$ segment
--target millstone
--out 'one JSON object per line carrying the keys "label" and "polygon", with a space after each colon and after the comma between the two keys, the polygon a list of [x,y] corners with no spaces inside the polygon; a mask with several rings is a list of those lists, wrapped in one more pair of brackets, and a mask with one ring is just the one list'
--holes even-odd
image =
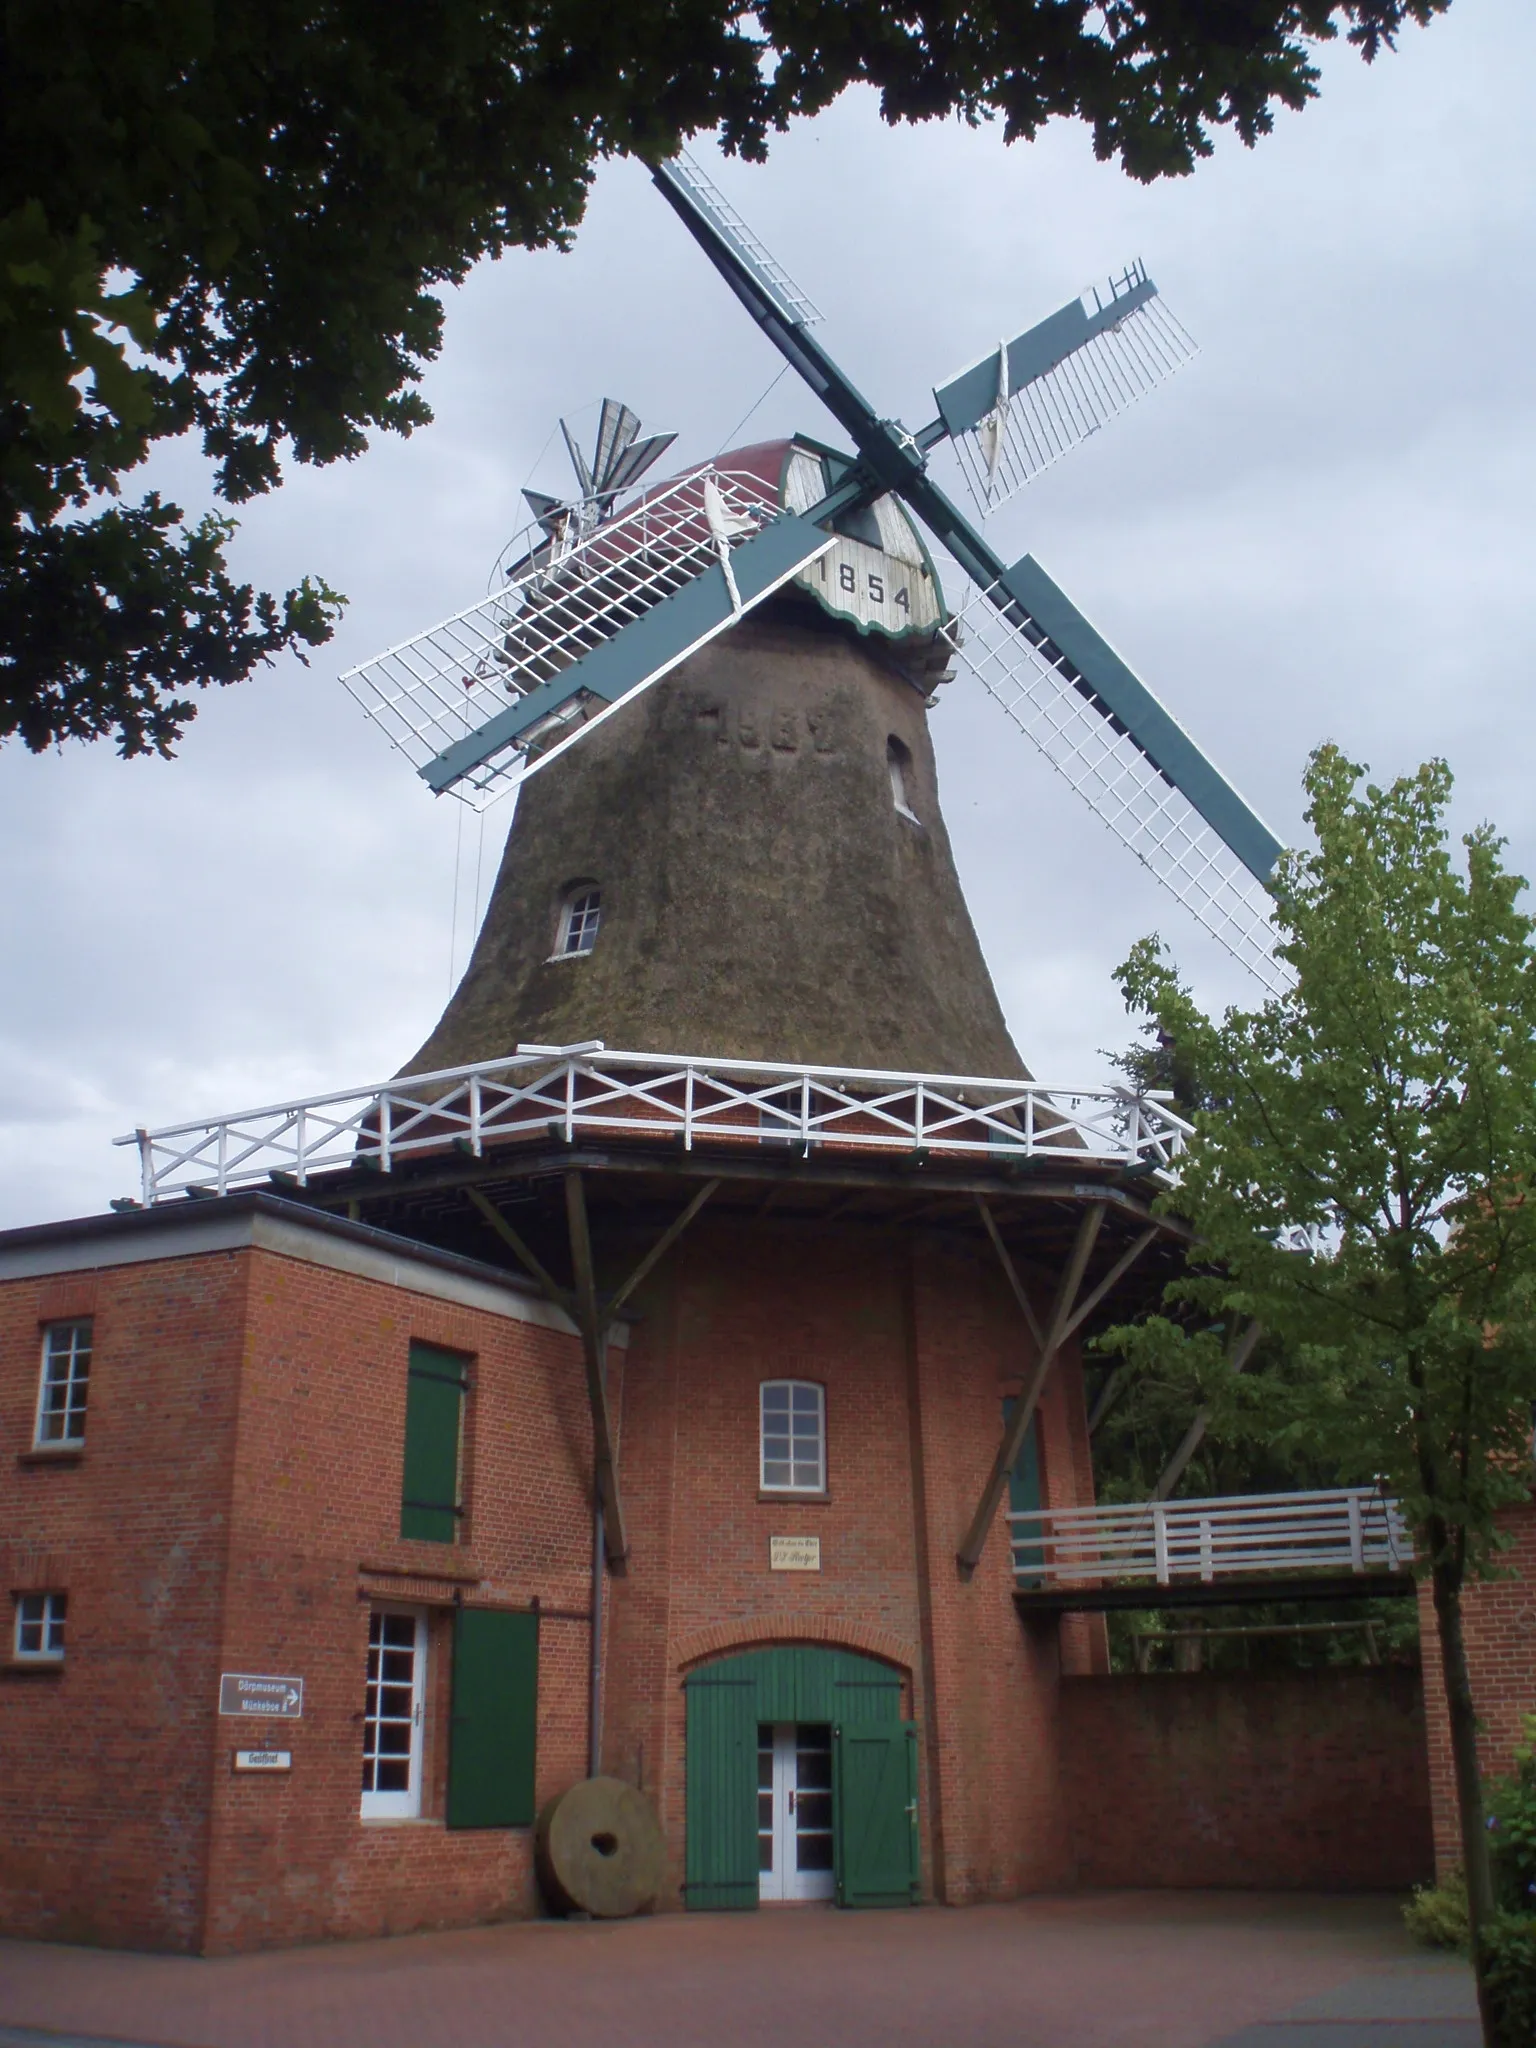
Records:
{"label": "millstone", "polygon": [[655,1903],[665,1874],[665,1850],[661,1830],[650,1802],[634,1787],[608,1776],[581,1781],[547,1803],[538,1817],[535,1834],[536,1869],[547,1900],[557,1912],[585,1912],[597,1918],[625,1918]]}

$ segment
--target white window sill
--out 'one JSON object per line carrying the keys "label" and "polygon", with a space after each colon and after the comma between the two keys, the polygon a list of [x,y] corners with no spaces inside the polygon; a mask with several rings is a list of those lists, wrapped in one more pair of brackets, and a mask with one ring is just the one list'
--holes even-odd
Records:
{"label": "white window sill", "polygon": [[585,951],[566,953],[557,953],[548,957],[544,964],[565,964],[590,959],[593,948]]}
{"label": "white window sill", "polygon": [[433,1828],[442,1829],[445,1825],[443,1820],[428,1816],[400,1816],[360,1815],[361,1826],[372,1828]]}

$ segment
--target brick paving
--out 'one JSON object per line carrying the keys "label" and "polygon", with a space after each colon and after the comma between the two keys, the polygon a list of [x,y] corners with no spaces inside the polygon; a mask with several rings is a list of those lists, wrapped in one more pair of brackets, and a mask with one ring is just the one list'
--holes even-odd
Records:
{"label": "brick paving", "polygon": [[611,1925],[538,1922],[212,1960],[0,1942],[0,2048],[68,2048],[71,2042],[168,2048],[604,2048],[770,2048],[1201,2048],[1476,2048],[1466,1969],[1411,1948],[1391,1899],[1161,1892],[1050,1897],[959,1911],[851,1914],[825,1910],[771,1910],[752,1915],[674,1915]]}

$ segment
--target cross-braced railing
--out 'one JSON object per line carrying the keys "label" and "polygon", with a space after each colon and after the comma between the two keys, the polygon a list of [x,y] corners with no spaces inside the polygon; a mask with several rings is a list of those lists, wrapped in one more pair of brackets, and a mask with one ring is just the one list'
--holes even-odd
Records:
{"label": "cross-braced railing", "polygon": [[360,1167],[388,1172],[410,1158],[457,1149],[472,1156],[521,1140],[680,1140],[684,1147],[765,1148],[1017,1163],[1046,1158],[1066,1171],[1078,1167],[1143,1168],[1169,1179],[1191,1129],[1159,1094],[1139,1095],[1120,1088],[1065,1089],[1009,1080],[618,1052],[597,1048],[523,1048],[510,1057],[123,1136],[113,1142],[138,1148],[145,1204],[191,1192],[218,1194],[275,1179],[305,1185],[317,1172]]}
{"label": "cross-braced railing", "polygon": [[1144,1580],[1159,1585],[1328,1570],[1358,1574],[1405,1570],[1413,1560],[1413,1544],[1396,1502],[1370,1487],[1019,1512],[1010,1514],[1014,1570],[1021,1585],[1045,1587]]}

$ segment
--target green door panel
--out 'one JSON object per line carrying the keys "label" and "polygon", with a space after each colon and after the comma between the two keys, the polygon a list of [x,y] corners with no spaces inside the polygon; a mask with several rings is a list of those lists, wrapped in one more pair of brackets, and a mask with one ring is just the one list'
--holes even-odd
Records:
{"label": "green door panel", "polygon": [[898,1670],[856,1653],[812,1645],[788,1644],[741,1653],[698,1668],[686,1680],[686,1903],[690,1909],[754,1909],[758,1903],[757,1730],[759,1723],[804,1723],[901,1728],[901,1679]]}
{"label": "green door panel", "polygon": [[920,1895],[916,1730],[914,1724],[897,1722],[837,1727],[834,1731],[834,1802],[835,1896],[843,1907],[885,1907],[915,1903]]}
{"label": "green door panel", "polygon": [[756,1800],[757,1748],[756,1682],[751,1676],[726,1672],[723,1667],[708,1667],[690,1677],[686,1685],[686,1811],[685,1902],[691,1910],[755,1910],[759,1894]]}
{"label": "green door panel", "polygon": [[400,1535],[418,1540],[454,1542],[460,1510],[459,1475],[462,1404],[466,1386],[465,1361],[457,1355],[412,1342],[409,1357]]}
{"label": "green door panel", "polygon": [[539,1639],[537,1613],[463,1607],[455,1611],[446,1824],[451,1829],[527,1827],[534,1821]]}
{"label": "green door panel", "polygon": [[[1042,1504],[1041,1494],[1039,1446],[1039,1415],[1037,1410],[1027,1430],[1016,1461],[1008,1476],[1009,1508],[1012,1513],[1038,1512]],[[1013,1555],[1019,1586],[1039,1585],[1044,1560],[1043,1545],[1035,1542],[1015,1546]],[[1003,1415],[1005,1424],[1011,1415],[1014,1405],[1013,1397],[1003,1401]]]}

